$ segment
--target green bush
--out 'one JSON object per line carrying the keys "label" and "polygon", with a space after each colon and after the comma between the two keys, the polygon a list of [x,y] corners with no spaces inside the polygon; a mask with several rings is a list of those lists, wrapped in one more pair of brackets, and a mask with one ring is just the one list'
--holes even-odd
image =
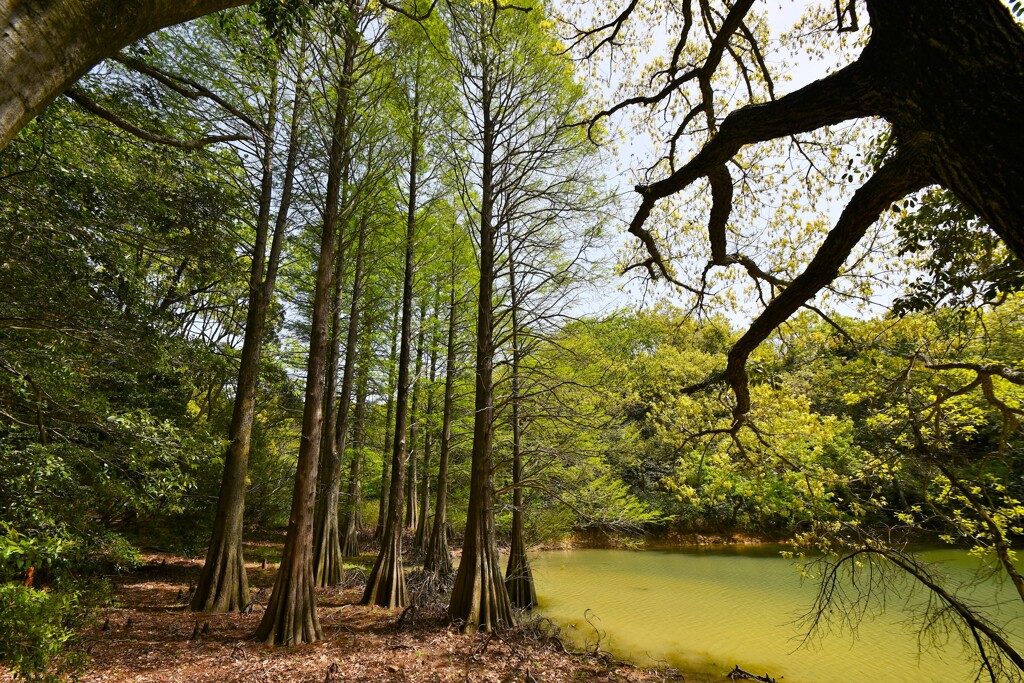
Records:
{"label": "green bush", "polygon": [[44,682],[74,679],[84,664],[85,654],[72,648],[76,638],[74,627],[83,613],[80,608],[78,594],[72,591],[53,593],[17,584],[0,585],[0,661],[10,667],[16,678]]}

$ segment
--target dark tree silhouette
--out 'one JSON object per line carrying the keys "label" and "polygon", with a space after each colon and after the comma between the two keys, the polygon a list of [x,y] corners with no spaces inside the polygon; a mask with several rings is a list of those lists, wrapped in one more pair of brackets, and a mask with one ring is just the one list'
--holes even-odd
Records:
{"label": "dark tree silhouette", "polygon": [[[709,268],[738,265],[779,291],[732,348],[725,369],[688,390],[694,392],[725,382],[735,391],[735,428],[742,426],[751,407],[745,362],[756,347],[782,323],[837,277],[840,268],[871,225],[895,202],[924,187],[942,185],[987,223],[1014,254],[1024,259],[1024,202],[1020,202],[1020,188],[1024,186],[1024,138],[1019,131],[1024,112],[1024,32],[998,0],[963,2],[955,0],[865,0],[872,34],[858,59],[838,71],[782,97],[736,109],[718,122],[713,99],[713,78],[733,39],[755,45],[745,21],[755,0],[740,0],[715,24],[703,62],[683,67],[679,60],[695,23],[686,24],[661,88],[649,95],[625,100],[598,115],[596,120],[632,105],[659,106],[689,84],[697,84],[703,94],[679,129],[703,114],[713,135],[695,156],[662,179],[636,188],[642,200],[628,230],[642,241],[651,256],[644,264],[654,273],[671,277],[647,222],[656,203],[707,178],[713,203],[708,220]],[[892,149],[874,173],[857,189],[804,271],[788,282],[761,271],[748,255],[729,252],[726,227],[732,210],[733,184],[728,165],[743,147],[865,117],[880,117],[892,125]],[[614,40],[636,7],[635,3],[613,20],[579,37],[578,45],[591,45],[590,54]],[[854,3],[839,12],[840,29],[854,15]],[[682,11],[689,11],[694,0],[685,0]],[[701,12],[708,0],[698,0]]]}

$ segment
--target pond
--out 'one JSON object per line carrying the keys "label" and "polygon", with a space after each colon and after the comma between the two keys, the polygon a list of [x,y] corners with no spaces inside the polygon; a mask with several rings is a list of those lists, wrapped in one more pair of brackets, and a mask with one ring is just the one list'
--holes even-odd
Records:
{"label": "pond", "polygon": [[[587,618],[603,632],[600,648],[639,665],[665,664],[718,681],[735,665],[758,675],[768,674],[787,683],[845,683],[870,680],[874,683],[941,682],[972,681],[974,671],[956,637],[920,649],[919,623],[912,618],[913,606],[921,604],[921,595],[898,598],[890,596],[882,609],[863,621],[855,634],[830,635],[803,646],[797,619],[810,605],[816,593],[816,582],[802,579],[792,561],[779,556],[780,547],[757,546],[669,551],[583,550],[541,552],[532,556],[541,614],[558,623],[578,646],[594,642],[595,632]],[[973,589],[972,598],[995,609],[998,624],[1010,623],[1011,641],[1019,650],[1024,646],[1024,609],[1008,582],[988,578]],[[922,554],[929,561],[942,563],[944,572],[964,578],[975,575],[980,563],[957,550],[928,550]]]}

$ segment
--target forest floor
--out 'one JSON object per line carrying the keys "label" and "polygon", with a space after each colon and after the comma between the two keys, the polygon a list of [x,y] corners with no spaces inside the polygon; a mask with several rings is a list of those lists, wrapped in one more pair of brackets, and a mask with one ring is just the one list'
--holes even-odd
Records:
{"label": "forest floor", "polygon": [[[253,592],[263,587],[252,614],[198,615],[187,610],[182,594],[197,580],[202,561],[162,552],[143,555],[145,564],[136,571],[114,578],[114,605],[100,611],[94,623],[83,632],[78,646],[89,651],[89,663],[79,680],[93,682],[245,682],[434,681],[552,681],[688,681],[678,671],[643,669],[618,662],[601,653],[573,654],[565,649],[550,622],[526,619],[526,626],[507,633],[465,636],[444,624],[443,606],[423,607],[416,620],[402,619],[402,611],[358,606],[362,587],[324,589],[318,592],[318,608],[325,639],[315,644],[274,648],[248,640],[259,622],[274,579],[276,563],[267,559],[279,555],[277,544],[255,544],[247,549],[248,573]],[[352,571],[354,582],[360,583],[359,571]],[[0,669],[0,681],[9,678]]]}

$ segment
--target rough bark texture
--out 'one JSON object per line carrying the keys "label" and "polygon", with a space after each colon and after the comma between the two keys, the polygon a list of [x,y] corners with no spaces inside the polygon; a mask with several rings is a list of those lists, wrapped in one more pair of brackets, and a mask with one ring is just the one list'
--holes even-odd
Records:
{"label": "rough bark texture", "polygon": [[299,148],[299,124],[304,85],[299,80],[296,84],[296,96],[291,117],[289,145],[281,194],[269,255],[264,257],[270,222],[270,206],[273,194],[274,112],[269,118],[265,136],[260,206],[250,275],[247,317],[224,470],[212,535],[205,561],[190,606],[192,610],[208,613],[219,613],[240,610],[249,603],[249,592],[242,547],[242,530],[248,461],[255,408],[255,398],[267,311],[273,294],[291,202]]}
{"label": "rough bark texture", "polygon": [[345,151],[346,124],[350,86],[345,76],[339,86],[328,163],[325,213],[315,283],[302,429],[289,523],[280,567],[266,611],[254,637],[269,644],[298,644],[320,640],[322,633],[316,611],[312,555],[314,503],[321,437],[321,416],[326,368],[333,264],[335,256],[340,194]]}
{"label": "rough bark texture", "polygon": [[488,65],[486,60],[482,66],[480,114],[483,121],[480,230],[479,234],[480,272],[477,324],[475,406],[469,505],[462,554],[448,610],[448,617],[465,632],[508,627],[515,623],[513,611],[501,572],[495,541],[493,518],[494,497],[492,471],[494,399],[493,372],[494,347],[493,338],[493,293],[495,277],[495,238],[493,226],[495,133],[491,111],[493,105]]}
{"label": "rough bark texture", "polygon": [[128,44],[161,28],[186,21],[224,8],[246,4],[247,0],[4,0],[0,5],[0,149],[4,148],[21,128],[44,109],[51,101],[95,65]]}
{"label": "rough bark texture", "polygon": [[443,577],[449,577],[454,571],[451,555],[447,541],[447,523],[446,516],[448,485],[448,469],[451,445],[451,429],[454,400],[454,384],[456,368],[456,342],[457,314],[456,281],[457,275],[456,262],[454,257],[452,263],[445,369],[445,378],[439,458],[436,500],[432,525],[424,557],[424,571]]}
{"label": "rough bark texture", "polygon": [[402,521],[407,443],[406,438],[409,421],[410,365],[413,313],[417,193],[418,149],[418,130],[414,124],[410,157],[408,202],[400,343],[397,392],[395,408],[395,425],[388,509],[381,541],[381,547],[368,579],[361,603],[365,605],[373,604],[388,608],[403,607],[409,602],[402,565]]}
{"label": "rough bark texture", "polygon": [[510,553],[505,576],[505,584],[513,606],[520,609],[532,609],[537,603],[535,586],[526,551],[524,524],[523,462],[521,445],[522,431],[520,417],[520,368],[521,354],[519,334],[519,299],[516,284],[513,248],[510,241],[509,250],[509,281],[511,305],[511,331],[512,353],[511,378],[511,403],[513,442],[513,510]]}

